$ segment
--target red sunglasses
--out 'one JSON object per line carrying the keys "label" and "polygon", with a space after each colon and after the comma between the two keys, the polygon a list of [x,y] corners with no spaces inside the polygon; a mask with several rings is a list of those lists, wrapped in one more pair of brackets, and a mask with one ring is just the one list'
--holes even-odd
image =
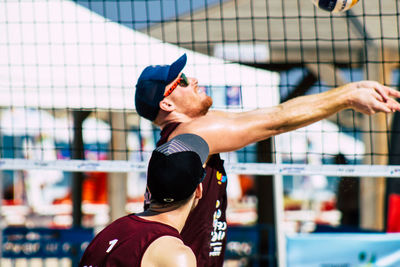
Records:
{"label": "red sunglasses", "polygon": [[164,93],[164,97],[165,97],[169,96],[178,85],[182,87],[187,87],[189,85],[189,81],[187,77],[186,77],[184,73],[182,73],[179,79]]}

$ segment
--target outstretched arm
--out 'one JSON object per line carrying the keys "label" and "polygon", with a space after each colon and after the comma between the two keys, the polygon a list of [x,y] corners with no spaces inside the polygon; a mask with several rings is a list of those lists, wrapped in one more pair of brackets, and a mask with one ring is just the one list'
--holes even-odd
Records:
{"label": "outstretched arm", "polygon": [[182,123],[174,133],[174,136],[183,133],[194,133],[203,137],[209,144],[211,153],[215,153],[231,151],[239,149],[251,143],[266,139],[272,136],[300,128],[325,118],[335,113],[344,109],[351,108],[359,112],[370,115],[380,112],[384,112],[388,113],[396,111],[400,111],[400,104],[393,98],[400,97],[400,92],[372,81],[362,81],[348,84],[319,94],[298,97],[276,106],[242,113],[210,112],[206,115],[187,123]]}

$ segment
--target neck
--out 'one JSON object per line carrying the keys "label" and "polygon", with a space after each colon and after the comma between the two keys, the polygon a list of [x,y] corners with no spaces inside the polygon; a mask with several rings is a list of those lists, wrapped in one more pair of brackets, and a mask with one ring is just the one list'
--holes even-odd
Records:
{"label": "neck", "polygon": [[147,220],[154,221],[169,225],[170,226],[174,228],[180,233],[182,230],[185,224],[187,218],[191,210],[192,206],[192,201],[189,201],[189,202],[182,206],[177,209],[170,211],[154,211],[150,209],[150,210],[137,214],[137,216]]}
{"label": "neck", "polygon": [[160,111],[155,121],[154,122],[156,125],[162,129],[167,125],[170,123],[177,122],[182,122],[180,123],[188,122],[192,120],[193,119],[183,114],[175,112],[171,112],[167,113],[167,112]]}

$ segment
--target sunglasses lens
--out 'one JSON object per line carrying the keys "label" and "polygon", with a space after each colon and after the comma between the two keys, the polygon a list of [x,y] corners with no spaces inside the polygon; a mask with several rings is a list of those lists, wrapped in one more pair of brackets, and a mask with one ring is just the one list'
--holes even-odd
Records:
{"label": "sunglasses lens", "polygon": [[189,85],[189,81],[187,77],[186,77],[184,73],[183,74],[182,72],[181,77],[179,84],[180,86],[187,87]]}

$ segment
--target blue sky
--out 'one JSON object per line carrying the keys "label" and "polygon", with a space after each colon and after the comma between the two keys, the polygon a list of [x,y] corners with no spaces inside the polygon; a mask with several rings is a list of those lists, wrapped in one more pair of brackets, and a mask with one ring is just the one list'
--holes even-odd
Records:
{"label": "blue sky", "polygon": [[187,14],[196,10],[205,8],[206,6],[210,6],[227,0],[74,0],[79,4],[111,20],[122,24],[134,29],[141,29],[145,28],[149,25],[158,23],[170,20],[182,15]]}

